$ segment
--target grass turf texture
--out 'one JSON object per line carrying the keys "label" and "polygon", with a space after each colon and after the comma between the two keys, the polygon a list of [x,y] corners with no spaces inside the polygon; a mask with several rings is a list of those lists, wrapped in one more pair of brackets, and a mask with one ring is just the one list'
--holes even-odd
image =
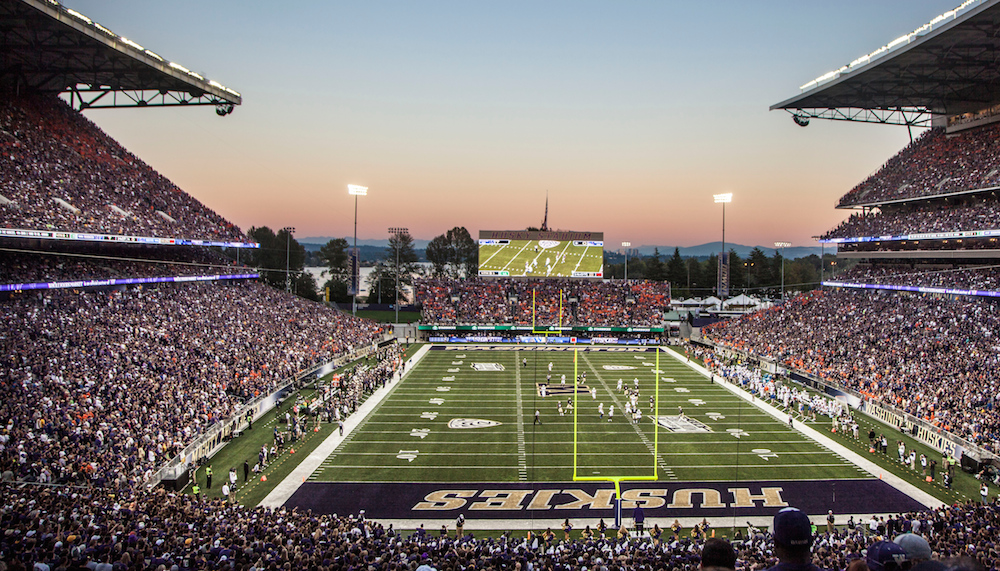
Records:
{"label": "grass turf texture", "polygon": [[[205,467],[199,468],[195,475],[203,496],[216,498],[221,496],[222,483],[227,480],[229,468],[236,468],[238,477],[236,489],[236,502],[245,505],[256,505],[329,435],[336,429],[336,423],[321,423],[317,432],[312,431],[317,421],[310,417],[310,429],[304,438],[295,443],[288,443],[260,474],[255,475],[251,472],[249,480],[243,481],[243,461],[248,460],[251,467],[257,462],[258,452],[263,444],[270,446],[273,442],[273,429],[277,426],[284,431],[283,417],[295,404],[297,394],[306,401],[310,400],[314,392],[313,388],[306,388],[295,394],[254,422],[253,430],[244,432],[241,436],[232,440],[216,454],[209,462],[213,469],[213,489],[206,489],[207,480]],[[322,378],[319,382],[328,382],[333,375],[344,373],[365,362],[365,358],[350,363]],[[423,345],[418,343],[407,346],[404,353],[406,358],[411,357]],[[190,484],[184,492],[192,492]],[[266,481],[261,481],[261,475],[266,476]]]}
{"label": "grass turf texture", "polygon": [[[573,417],[566,409],[567,394],[541,397],[536,384],[545,380],[550,360],[553,364],[551,389],[561,388],[561,374],[566,374],[568,388],[573,384],[573,352],[511,351],[430,351],[374,413],[309,478],[315,481],[398,482],[476,482],[571,481],[573,476]],[[664,354],[660,361],[659,415],[677,416],[681,406],[684,416],[709,426],[711,433],[672,433],[660,427],[657,475],[662,480],[699,481],[746,481],[784,479],[857,479],[871,476]],[[582,393],[573,401],[579,407],[579,476],[649,475],[652,468],[653,425],[649,411],[649,396],[653,392],[655,352],[598,353],[580,351],[579,370],[587,373],[587,387],[597,387],[597,399]],[[615,389],[619,376],[630,389],[638,376],[643,420],[636,426],[622,415],[626,396]],[[482,419],[502,423],[485,429],[449,429],[451,419]],[[476,370],[475,363],[499,364],[503,370]],[[598,416],[598,403],[605,404],[605,418]],[[612,403],[615,407],[614,421],[607,421]],[[540,424],[533,423],[535,409],[540,412]],[[559,401],[563,404],[564,416],[557,414]]]}
{"label": "grass turf texture", "polygon": [[[480,271],[503,272],[509,273],[496,275],[541,277],[572,276],[574,271],[587,272],[600,272],[603,265],[603,249],[595,246],[576,246],[573,241],[561,241],[550,247],[541,247],[540,244],[549,245],[548,241],[534,241],[513,240],[507,245],[483,245],[479,247]],[[526,274],[526,264],[531,264],[534,268]],[[551,264],[547,269],[546,260]]]}

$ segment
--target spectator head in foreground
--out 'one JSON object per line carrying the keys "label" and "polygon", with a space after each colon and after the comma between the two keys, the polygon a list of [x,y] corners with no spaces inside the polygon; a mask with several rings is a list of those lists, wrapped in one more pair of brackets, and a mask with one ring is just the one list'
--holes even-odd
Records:
{"label": "spectator head in foreground", "polygon": [[814,571],[819,568],[812,564],[811,546],[813,541],[812,525],[808,516],[797,508],[789,507],[781,510],[775,516],[772,529],[776,554],[779,560],[778,564],[770,569],[774,571],[792,571],[803,570]]}
{"label": "spectator head in foreground", "polygon": [[867,551],[867,565],[871,571],[907,571],[911,568],[911,563],[908,559],[907,552],[896,543],[889,541],[878,541],[870,546]]}
{"label": "spectator head in foreground", "polygon": [[726,570],[735,571],[737,558],[736,553],[733,547],[726,539],[718,538],[711,538],[706,541],[703,547],[700,568],[704,571],[722,571]]}
{"label": "spectator head in foreground", "polygon": [[894,542],[902,548],[907,554],[907,559],[911,565],[911,570],[916,571],[943,571],[946,567],[943,563],[933,558],[933,553],[928,541],[924,538],[913,533],[906,533],[895,536]]}

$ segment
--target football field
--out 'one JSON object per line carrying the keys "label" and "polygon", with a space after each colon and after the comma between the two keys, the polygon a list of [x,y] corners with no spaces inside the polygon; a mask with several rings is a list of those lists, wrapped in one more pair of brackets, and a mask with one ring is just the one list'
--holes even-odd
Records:
{"label": "football field", "polygon": [[571,240],[560,241],[546,240],[512,240],[507,244],[479,245],[479,276],[518,277],[526,276],[533,277],[603,277],[603,247],[578,243]]}
{"label": "football field", "polygon": [[[402,380],[383,402],[327,456],[290,500],[290,504],[325,511],[365,509],[372,518],[448,517],[467,509],[510,519],[529,512],[556,517],[589,517],[610,512],[614,478],[621,478],[623,509],[640,502],[655,516],[695,515],[745,508],[745,515],[761,515],[788,504],[822,513],[837,508],[840,513],[917,509],[920,504],[804,434],[656,348],[596,348],[546,347],[434,346]],[[624,413],[634,398],[642,419]],[[586,383],[573,387],[574,372],[586,375]]]}

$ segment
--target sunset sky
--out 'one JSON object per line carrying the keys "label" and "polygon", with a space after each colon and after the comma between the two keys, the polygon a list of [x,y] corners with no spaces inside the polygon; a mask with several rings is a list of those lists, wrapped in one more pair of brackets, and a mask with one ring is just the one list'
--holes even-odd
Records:
{"label": "sunset sky", "polygon": [[252,226],[297,227],[296,236],[347,236],[353,233],[354,198],[347,194],[347,184],[370,186],[369,196],[359,199],[358,234],[360,239],[383,239],[391,226],[407,226],[414,238],[429,239],[456,225],[470,229],[518,229],[540,224],[547,190],[551,228],[604,232],[608,250],[620,243],[691,246],[720,239],[722,211],[711,195],[731,191],[735,197],[726,210],[726,241],[752,245],[788,240],[796,246],[816,245],[810,237],[834,227],[848,213],[832,208],[837,200],[909,141],[906,128],[813,120],[808,128],[797,127],[785,112],[768,112],[768,106],[799,93],[799,86],[885,44],[957,5],[957,0],[899,0],[823,2],[753,1],[378,2],[342,2],[66,0],[64,4],[169,59],[241,92],[245,103],[225,119],[209,108],[117,109],[86,111],[89,118],[179,186],[245,230]]}

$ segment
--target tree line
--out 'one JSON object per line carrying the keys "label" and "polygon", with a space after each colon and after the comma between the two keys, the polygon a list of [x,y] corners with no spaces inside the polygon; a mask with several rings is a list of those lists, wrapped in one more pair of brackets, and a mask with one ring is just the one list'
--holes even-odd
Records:
{"label": "tree line", "polygon": [[[826,254],[822,260],[815,254],[791,260],[783,258],[778,250],[770,257],[759,248],[755,248],[744,258],[730,249],[730,295],[745,293],[757,296],[779,297],[782,283],[782,261],[784,261],[784,282],[786,291],[808,291],[819,287],[821,268],[825,278],[829,279],[833,271],[843,271],[843,261],[838,262],[834,254]],[[672,296],[677,298],[704,297],[716,294],[718,274],[718,255],[713,254],[706,259],[680,256],[679,248],[675,248],[672,256],[664,259],[657,248],[651,256],[629,256],[627,263],[628,278],[670,282]],[[605,278],[623,279],[625,275],[625,262],[609,264],[607,251],[605,257]]]}
{"label": "tree line", "polygon": [[[287,229],[274,231],[265,226],[251,228],[247,235],[261,247],[241,253],[241,262],[259,268],[263,281],[278,289],[287,289],[304,298],[315,300],[324,299],[329,290],[329,302],[347,303],[352,300],[349,289],[351,278],[351,247],[345,238],[332,239],[310,256]],[[431,239],[424,254],[431,267],[418,273],[418,256],[408,231],[390,235],[389,246],[368,277],[369,296],[359,302],[394,304],[397,295],[403,300],[405,288],[413,286],[413,274],[424,273],[434,277],[458,279],[478,274],[478,245],[465,227],[455,227]],[[793,260],[783,260],[779,250],[769,257],[759,248],[755,248],[744,258],[734,251],[730,250],[730,296],[742,293],[770,297],[780,297],[782,261],[784,261],[784,282],[786,291],[807,291],[819,286],[821,269],[827,279],[833,272],[845,269],[842,261],[838,262],[833,254],[827,254],[822,260],[815,254]],[[718,255],[703,259],[682,256],[676,247],[672,256],[664,258],[657,248],[650,256],[630,255],[627,262],[628,278],[670,282],[673,298],[704,297],[715,294],[718,271]],[[605,278],[622,280],[625,276],[625,263],[611,263],[610,258],[619,259],[618,255],[605,251]],[[323,267],[321,286],[304,268],[309,258]]]}
{"label": "tree line", "polygon": [[[302,297],[314,300],[325,299],[329,293],[329,301],[341,303],[351,302],[350,285],[352,274],[351,265],[351,248],[346,239],[336,238],[325,243],[314,256],[308,256],[304,247],[285,228],[276,232],[265,226],[251,228],[248,233],[249,237],[260,244],[260,248],[249,250],[242,261],[260,269],[263,281],[276,288],[289,290]],[[377,261],[368,277],[368,297],[359,301],[368,303],[393,304],[396,299],[405,299],[405,288],[413,286],[413,275],[418,271],[418,257],[408,230],[390,235],[388,247],[382,258]],[[465,227],[456,227],[429,241],[425,254],[431,265],[429,273],[434,276],[456,278],[477,273],[478,247]],[[306,260],[311,257],[319,262],[325,282],[319,287],[312,275],[304,270]]]}

